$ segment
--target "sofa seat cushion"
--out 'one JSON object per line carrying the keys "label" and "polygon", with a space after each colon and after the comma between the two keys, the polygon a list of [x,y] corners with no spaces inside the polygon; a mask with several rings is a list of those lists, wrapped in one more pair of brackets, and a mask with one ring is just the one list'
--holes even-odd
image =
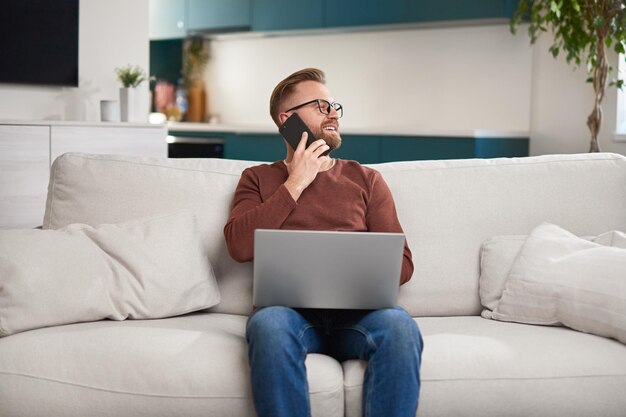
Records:
{"label": "sofa seat cushion", "polygon": [[[109,321],[76,324],[35,330],[0,339],[0,416],[132,416],[210,416],[221,417],[254,415],[249,378],[247,347],[244,336],[247,317],[213,313],[199,313],[167,319],[117,322]],[[340,363],[324,355],[308,355],[307,364],[313,416],[343,416],[344,408],[342,371]]]}
{"label": "sofa seat cushion", "polygon": [[[561,328],[498,322],[477,317],[430,317],[416,319],[424,337],[424,347],[421,372],[422,386],[418,416],[517,417],[539,416],[546,417],[584,417],[588,416],[623,417],[626,404],[626,346],[614,340]],[[346,416],[361,416],[362,385],[365,361],[352,360],[344,363],[346,407]]]}

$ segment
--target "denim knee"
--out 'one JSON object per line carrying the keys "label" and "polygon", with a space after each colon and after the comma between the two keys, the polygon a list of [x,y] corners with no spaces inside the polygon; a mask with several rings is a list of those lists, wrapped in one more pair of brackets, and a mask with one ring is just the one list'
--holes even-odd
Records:
{"label": "denim knee", "polygon": [[296,329],[294,323],[299,314],[290,308],[281,306],[269,306],[261,309],[255,312],[249,319],[246,328],[246,337],[249,343],[252,340],[266,344],[274,342],[278,344],[284,343],[284,337],[289,335]]}
{"label": "denim knee", "polygon": [[421,354],[423,347],[423,343],[420,331],[415,321],[406,311],[399,307],[394,308],[379,310],[375,312],[375,321],[378,328],[373,330],[375,344],[384,343],[395,345],[400,350],[417,351]]}

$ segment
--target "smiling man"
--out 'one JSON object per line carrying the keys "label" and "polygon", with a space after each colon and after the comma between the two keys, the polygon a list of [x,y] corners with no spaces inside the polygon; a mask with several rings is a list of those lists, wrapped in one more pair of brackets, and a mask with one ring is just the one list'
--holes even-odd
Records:
{"label": "smiling man", "polygon": [[[343,107],[333,99],[325,84],[325,74],[319,69],[307,68],[290,75],[276,86],[270,99],[270,114],[278,127],[296,111],[317,139],[306,148],[307,134],[303,133],[295,151],[286,141],[286,159],[277,162],[250,167],[243,172],[235,193],[230,216],[224,230],[230,257],[240,262],[252,261],[254,254],[253,236],[256,229],[281,229],[402,233],[391,193],[379,172],[352,161],[333,158],[332,151],[340,147],[339,119],[343,116]],[[399,307],[377,310],[341,310],[297,309],[279,306],[256,309],[248,321],[246,336],[248,341],[253,397],[258,417],[310,416],[310,409],[305,362],[307,353],[324,353],[341,361],[358,358],[368,361],[363,388],[363,416],[416,416],[420,383],[419,372],[423,342],[418,327],[408,313]],[[410,249],[405,241],[402,270],[398,285],[402,285],[411,278],[413,267]]]}

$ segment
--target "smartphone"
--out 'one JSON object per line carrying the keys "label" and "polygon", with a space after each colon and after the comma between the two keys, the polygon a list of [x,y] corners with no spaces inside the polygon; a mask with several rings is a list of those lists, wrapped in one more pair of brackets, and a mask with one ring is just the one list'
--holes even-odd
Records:
{"label": "smartphone", "polygon": [[[279,129],[279,131],[292,148],[295,151],[301,139],[303,131],[308,133],[306,147],[316,140],[315,136],[300,117],[297,113],[293,113],[284,123]],[[324,156],[330,154],[330,149],[323,153]]]}

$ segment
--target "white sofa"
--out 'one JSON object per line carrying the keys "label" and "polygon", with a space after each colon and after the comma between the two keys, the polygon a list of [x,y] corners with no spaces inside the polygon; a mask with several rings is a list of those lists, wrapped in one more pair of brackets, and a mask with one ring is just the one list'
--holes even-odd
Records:
{"label": "white sofa", "polygon": [[[382,172],[395,198],[398,214],[413,253],[415,271],[411,281],[401,288],[399,302],[417,321],[424,337],[421,392],[418,417],[626,416],[626,346],[615,340],[559,327],[509,323],[481,318],[479,287],[481,245],[488,238],[504,235],[525,235],[542,222],[552,222],[580,236],[594,236],[610,230],[626,230],[626,157],[607,153],[503,159],[400,162],[372,165]],[[191,208],[196,215],[221,292],[221,302],[209,310],[166,319],[85,322],[31,330],[0,338],[0,417],[141,416],[255,416],[251,399],[244,329],[251,306],[251,264],[231,261],[224,245],[223,227],[241,170],[255,162],[213,159],[175,160],[80,154],[67,154],[54,161],[43,228],[55,229],[74,223],[117,223],[141,217]],[[359,416],[364,363],[355,359],[341,364],[324,355],[313,354],[306,358],[313,417]]]}

